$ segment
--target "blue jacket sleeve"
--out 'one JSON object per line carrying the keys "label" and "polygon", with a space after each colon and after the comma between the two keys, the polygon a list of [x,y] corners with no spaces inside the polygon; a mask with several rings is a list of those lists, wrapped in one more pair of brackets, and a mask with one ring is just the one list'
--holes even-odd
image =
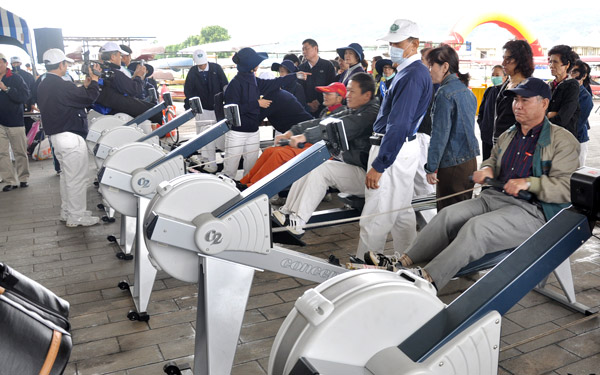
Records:
{"label": "blue jacket sleeve", "polygon": [[383,173],[385,169],[393,164],[397,155],[404,143],[407,137],[412,135],[412,124],[415,119],[420,98],[420,94],[422,87],[413,79],[404,79],[400,86],[396,86],[393,93],[392,104],[393,109],[389,114],[387,123],[385,136],[383,137],[378,156],[373,160],[372,167],[378,172]]}
{"label": "blue jacket sleeve", "polygon": [[430,143],[428,150],[427,163],[424,170],[428,173],[432,173],[437,170],[448,141],[449,141],[450,131],[452,127],[452,120],[451,116],[452,112],[452,100],[446,97],[443,92],[438,91],[436,95],[434,104],[432,110],[432,131]]}
{"label": "blue jacket sleeve", "polygon": [[260,95],[265,95],[272,91],[277,90],[283,87],[287,86],[296,81],[296,74],[289,74],[284,77],[280,77],[273,79],[267,80],[258,78],[256,79]]}
{"label": "blue jacket sleeve", "polygon": [[84,108],[93,104],[99,95],[100,93],[99,86],[96,81],[92,81],[86,89],[84,86],[77,87],[75,84],[69,84],[64,85],[66,89],[65,92],[65,100],[64,104],[69,107],[78,108]]}
{"label": "blue jacket sleeve", "polygon": [[239,107],[240,114],[249,113],[253,112],[258,106],[258,101],[255,102],[247,97],[248,93],[244,94],[242,84],[240,80],[234,79],[229,83],[226,89],[224,95],[225,104],[237,104]]}

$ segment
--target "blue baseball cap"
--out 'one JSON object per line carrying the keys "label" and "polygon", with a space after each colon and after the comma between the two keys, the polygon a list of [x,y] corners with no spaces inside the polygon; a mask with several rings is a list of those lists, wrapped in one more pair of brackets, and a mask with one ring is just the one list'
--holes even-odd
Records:
{"label": "blue baseball cap", "polygon": [[357,43],[352,43],[345,47],[337,48],[336,51],[340,57],[340,58],[344,59],[344,55],[346,50],[350,50],[354,51],[359,58],[359,61],[364,59],[364,54],[363,49],[361,45]]}
{"label": "blue baseball cap", "polygon": [[264,60],[268,58],[268,54],[263,52],[257,53],[253,48],[245,47],[238,51],[232,58],[234,62],[237,66],[238,71],[243,72],[250,72],[256,67]]}
{"label": "blue baseball cap", "polygon": [[540,96],[547,99],[551,99],[551,91],[549,85],[544,81],[537,78],[531,77],[526,79],[519,84],[515,88],[506,90],[507,95],[518,95],[524,97],[529,97]]}
{"label": "blue baseball cap", "polygon": [[272,72],[273,71],[278,71],[281,66],[285,67],[288,71],[290,73],[294,73],[298,71],[298,69],[294,63],[290,60],[284,60],[280,63],[273,63],[271,67]]}

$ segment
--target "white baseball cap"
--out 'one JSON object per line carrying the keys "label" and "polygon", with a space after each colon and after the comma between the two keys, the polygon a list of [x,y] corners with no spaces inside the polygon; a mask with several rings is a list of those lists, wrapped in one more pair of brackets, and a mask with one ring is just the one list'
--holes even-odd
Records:
{"label": "white baseball cap", "polygon": [[53,64],[58,64],[64,61],[66,61],[72,63],[74,60],[67,57],[66,56],[62,50],[55,48],[46,51],[43,55],[43,62],[46,64],[55,65]]}
{"label": "white baseball cap", "polygon": [[388,34],[377,40],[382,40],[394,43],[400,42],[409,38],[410,37],[415,38],[419,38],[419,29],[416,23],[412,21],[404,19],[398,19],[390,26]]}
{"label": "white baseball cap", "polygon": [[117,43],[113,42],[107,42],[101,47],[100,52],[112,52],[116,51],[121,53],[123,55],[129,55],[129,53],[120,48],[120,47]]}
{"label": "white baseball cap", "polygon": [[19,56],[13,56],[12,58],[11,56],[10,62],[13,63],[17,62],[21,63],[22,62]]}
{"label": "white baseball cap", "polygon": [[208,63],[208,59],[207,58],[206,53],[204,50],[198,49],[193,52],[193,60],[196,65],[202,65]]}

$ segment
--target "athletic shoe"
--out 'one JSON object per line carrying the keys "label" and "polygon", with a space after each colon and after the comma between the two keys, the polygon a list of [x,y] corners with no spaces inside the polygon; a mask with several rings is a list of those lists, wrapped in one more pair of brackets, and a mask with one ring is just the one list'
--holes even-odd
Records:
{"label": "athletic shoe", "polygon": [[202,169],[204,172],[213,174],[217,172],[218,170],[218,165],[217,167],[216,163],[208,163],[210,164],[205,164],[202,168]]}
{"label": "athletic shoe", "polygon": [[364,259],[366,264],[379,266],[384,267],[398,263],[401,256],[397,251],[393,255],[387,256],[381,253],[376,253],[372,251],[369,251],[364,253]]}
{"label": "athletic shoe", "polygon": [[277,210],[272,211],[272,215],[277,221],[281,226],[286,225],[287,219],[287,215],[281,211]]}
{"label": "athletic shoe", "polygon": [[16,185],[6,185],[2,190],[4,191],[2,192],[7,192],[18,188],[20,186]]}
{"label": "athletic shoe", "polygon": [[29,186],[28,183],[29,182],[20,182],[20,188],[25,188]]}
{"label": "athletic shoe", "polygon": [[331,193],[327,193],[322,200],[322,202],[331,202],[333,198],[332,199],[332,195]]}
{"label": "athletic shoe", "polygon": [[[65,222],[67,221],[67,216],[68,216],[66,212],[61,210],[60,219],[60,221]],[[86,210],[83,215],[86,216],[90,216],[92,215],[92,211]]]}
{"label": "athletic shoe", "polygon": [[95,225],[96,224],[100,221],[99,217],[93,216],[84,216],[77,218],[73,218],[69,217],[67,220],[66,225],[68,227],[89,226]]}
{"label": "athletic shoe", "polygon": [[430,277],[429,274],[427,274],[425,270],[420,267],[409,268],[401,267],[397,267],[398,270],[404,270],[410,273],[431,283]]}
{"label": "athletic shoe", "polygon": [[294,234],[299,235],[303,234],[306,231],[303,229],[306,224],[304,220],[294,213],[293,213],[288,216],[289,221],[289,225],[286,226],[287,229]]}

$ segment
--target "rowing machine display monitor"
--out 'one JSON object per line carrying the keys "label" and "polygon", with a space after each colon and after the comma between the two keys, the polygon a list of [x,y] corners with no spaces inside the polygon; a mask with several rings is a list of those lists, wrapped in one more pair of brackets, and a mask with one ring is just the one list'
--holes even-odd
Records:
{"label": "rowing machine display monitor", "polygon": [[[170,92],[166,92],[162,94],[163,100],[163,101],[167,107],[169,106],[173,106],[173,104],[172,97]],[[155,92],[156,94],[156,91]]]}
{"label": "rowing machine display monitor", "polygon": [[588,216],[588,219],[592,225],[596,220],[600,219],[600,171],[597,169],[586,167],[581,167],[571,178],[571,201],[574,206],[580,208],[582,212]]}
{"label": "rowing machine display monitor", "polygon": [[190,107],[195,114],[202,114],[203,112],[203,110],[201,102],[199,98],[197,97],[192,97],[194,98],[190,98],[189,101]]}
{"label": "rowing machine display monitor", "polygon": [[225,117],[231,125],[233,127],[240,127],[241,125],[241,120],[238,106],[234,104],[229,104],[224,106],[224,109]]}
{"label": "rowing machine display monitor", "polygon": [[327,118],[321,121],[319,126],[324,127],[325,140],[328,141],[330,151],[334,156],[338,156],[342,152],[349,150],[349,146],[347,137],[344,125],[342,120],[337,118]]}

